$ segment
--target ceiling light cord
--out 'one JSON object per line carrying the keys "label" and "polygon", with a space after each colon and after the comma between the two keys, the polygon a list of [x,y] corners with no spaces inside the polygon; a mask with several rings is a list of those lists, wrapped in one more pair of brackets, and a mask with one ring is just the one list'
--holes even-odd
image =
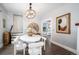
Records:
{"label": "ceiling light cord", "polygon": [[32,3],[29,3],[30,7],[29,8],[31,11],[32,7]]}

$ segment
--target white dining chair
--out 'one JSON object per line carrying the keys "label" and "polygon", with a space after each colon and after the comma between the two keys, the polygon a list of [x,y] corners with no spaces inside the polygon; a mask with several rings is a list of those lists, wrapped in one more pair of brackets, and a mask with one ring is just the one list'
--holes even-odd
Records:
{"label": "white dining chair", "polygon": [[19,40],[19,36],[17,36],[14,40],[14,55],[18,54],[17,53],[17,51],[23,50],[23,54],[25,55],[25,50],[27,46],[26,44]]}
{"label": "white dining chair", "polygon": [[44,50],[46,50],[46,39],[48,38],[42,36],[42,38],[41,36],[43,43],[44,41]]}
{"label": "white dining chair", "polygon": [[29,49],[28,48],[29,55],[42,55],[42,47],[44,46],[44,42],[39,42],[35,43],[31,43],[28,45]]}

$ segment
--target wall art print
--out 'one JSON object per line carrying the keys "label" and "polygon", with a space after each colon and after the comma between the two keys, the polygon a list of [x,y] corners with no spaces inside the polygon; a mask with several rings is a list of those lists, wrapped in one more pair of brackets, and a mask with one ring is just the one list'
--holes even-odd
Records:
{"label": "wall art print", "polygon": [[70,34],[70,15],[72,14],[68,13],[63,15],[62,15],[58,17],[56,17],[56,32],[59,33]]}

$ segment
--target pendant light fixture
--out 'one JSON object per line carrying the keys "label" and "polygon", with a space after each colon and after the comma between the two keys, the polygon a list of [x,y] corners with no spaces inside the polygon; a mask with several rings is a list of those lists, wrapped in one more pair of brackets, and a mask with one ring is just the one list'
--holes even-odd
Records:
{"label": "pendant light fixture", "polygon": [[25,12],[27,13],[25,13],[27,18],[29,19],[33,19],[36,15],[35,9],[34,11],[32,8],[32,3],[29,3],[29,9]]}

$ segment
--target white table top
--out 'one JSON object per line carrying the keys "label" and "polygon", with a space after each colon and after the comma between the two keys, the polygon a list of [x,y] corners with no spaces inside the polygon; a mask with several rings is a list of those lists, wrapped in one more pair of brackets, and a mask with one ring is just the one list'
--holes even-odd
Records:
{"label": "white table top", "polygon": [[33,42],[40,41],[41,37],[40,35],[36,35],[32,36],[33,37],[26,35],[24,35],[20,37],[21,40],[28,43],[31,42]]}

